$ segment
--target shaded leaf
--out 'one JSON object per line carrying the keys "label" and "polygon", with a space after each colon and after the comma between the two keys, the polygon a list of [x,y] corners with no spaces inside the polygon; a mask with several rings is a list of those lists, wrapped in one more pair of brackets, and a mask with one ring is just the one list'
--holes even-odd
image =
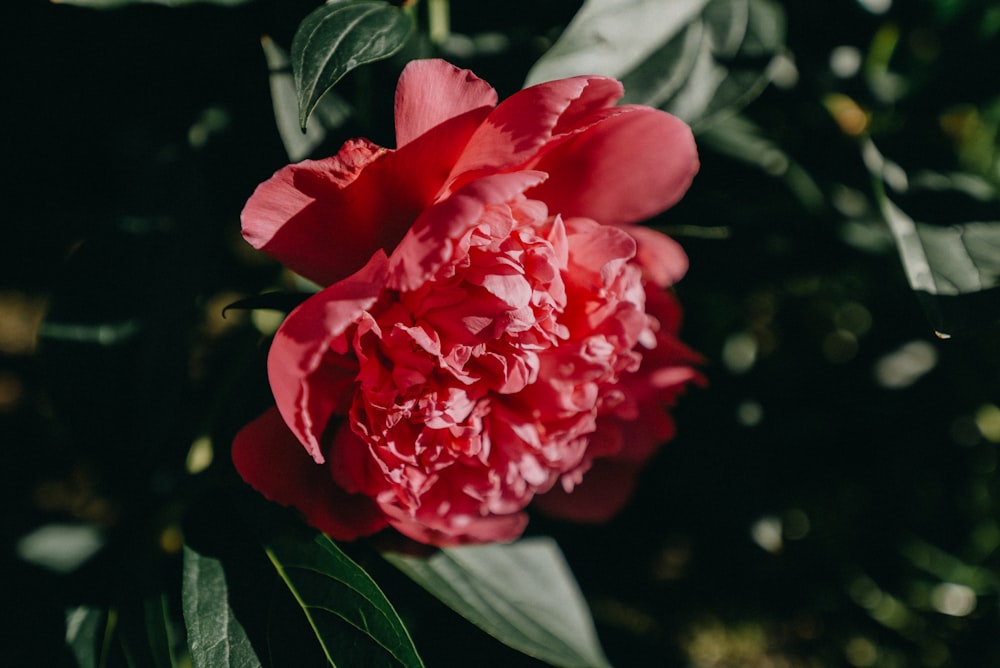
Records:
{"label": "shaded leaf", "polygon": [[390,603],[376,584],[361,567],[344,554],[329,537],[317,533],[311,540],[283,533],[266,540],[266,552],[278,573],[290,590],[313,630],[330,666],[395,666],[418,667],[423,666],[407,630]]}
{"label": "shaded leaf", "polygon": [[[995,319],[1000,313],[1000,221],[963,220],[965,207],[957,206],[952,209],[952,224],[918,222],[889,197],[886,185],[902,194],[921,182],[911,182],[902,168],[883,157],[871,141],[867,141],[863,148],[864,159],[874,179],[876,194],[880,209],[893,237],[911,288],[917,292],[937,332],[942,335],[975,323]],[[928,180],[925,174],[924,181],[932,184],[937,197],[946,197],[941,178]],[[980,189],[973,191],[977,200],[985,196],[992,200],[990,208],[996,209],[997,201],[995,193],[985,193]],[[967,179],[945,181],[956,184],[949,195],[961,194]]]}
{"label": "shaded leaf", "polygon": [[680,0],[669,2],[658,0],[586,0],[558,40],[536,63],[528,74],[527,85],[583,74],[600,74],[620,79],[655,53],[661,46],[677,37],[703,10],[710,0]]}
{"label": "shaded leaf", "polygon": [[167,599],[165,593],[141,597],[133,597],[123,602],[118,611],[117,630],[123,652],[130,666],[140,666],[154,668],[172,668],[176,663],[173,654],[173,641],[171,624],[167,609]]}
{"label": "shaded leaf", "polygon": [[261,42],[268,66],[272,103],[277,129],[290,161],[297,162],[309,156],[326,138],[328,129],[336,128],[343,124],[351,113],[347,105],[341,98],[330,91],[319,100],[315,110],[321,122],[312,124],[303,132],[300,127],[298,117],[298,103],[295,86],[291,70],[291,62],[287,54],[268,37],[264,37]]}
{"label": "shaded leaf", "polygon": [[102,634],[106,613],[104,609],[87,606],[79,606],[66,611],[66,642],[75,657],[79,668],[96,668],[100,665],[101,657]]}
{"label": "shaded leaf", "polygon": [[531,84],[572,75],[597,73],[621,79],[625,86],[625,102],[657,106],[685,120],[697,130],[724,112],[743,106],[763,90],[769,79],[767,68],[773,57],[783,51],[785,27],[783,8],[771,0],[687,0],[667,3],[654,0],[588,0],[550,51],[543,56],[529,74],[527,83]]}
{"label": "shaded leaf", "polygon": [[556,543],[549,538],[530,538],[506,545],[467,546],[443,549],[428,557],[417,557],[388,552],[382,556],[444,603],[486,632],[513,648],[556,666],[575,667],[600,667],[609,665],[600,646],[588,607]]}
{"label": "shaded leaf", "polygon": [[412,19],[404,11],[381,0],[336,0],[320,7],[307,16],[298,27],[291,46],[292,67],[298,97],[299,125],[304,130],[308,120],[320,98],[346,74],[357,67],[389,57],[403,47],[413,28]]}
{"label": "shaded leaf", "polygon": [[216,559],[204,556],[185,545],[184,554],[182,591],[183,611],[193,668],[225,668],[230,667],[251,668],[262,665],[244,629],[230,607],[228,585],[222,563]]}
{"label": "shaded leaf", "polygon": [[265,309],[289,312],[300,304],[312,294],[308,293],[285,292],[270,292],[251,296],[229,304],[223,310],[223,316],[230,309],[242,310]]}
{"label": "shaded leaf", "polygon": [[700,143],[711,147],[720,152],[757,167],[766,173],[782,180],[803,205],[810,210],[818,210],[824,205],[825,199],[823,192],[805,169],[772,140],[764,136],[763,130],[743,114],[735,114],[716,121],[700,135]]}

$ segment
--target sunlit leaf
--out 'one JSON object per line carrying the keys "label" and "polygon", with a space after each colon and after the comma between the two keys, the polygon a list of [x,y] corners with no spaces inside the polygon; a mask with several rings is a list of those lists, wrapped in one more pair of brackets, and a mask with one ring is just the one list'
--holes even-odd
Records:
{"label": "sunlit leaf", "polygon": [[230,606],[227,580],[222,564],[219,560],[202,555],[185,545],[184,555],[182,590],[183,611],[193,668],[252,668],[262,665],[242,626]]}
{"label": "sunlit leaf", "polygon": [[299,109],[299,126],[304,129],[310,116],[321,97],[347,73],[359,66],[386,58],[397,52],[405,43],[414,27],[410,15],[382,0],[335,0],[313,11],[300,24],[292,42],[291,57]]}
{"label": "sunlit leaf", "polygon": [[293,595],[321,646],[330,666],[392,666],[419,667],[423,664],[402,621],[382,592],[366,572],[340,550],[332,540],[318,533],[312,540],[281,533],[267,541],[266,551],[275,568]]}
{"label": "sunlit leaf", "polygon": [[601,667],[609,665],[600,646],[589,610],[571,572],[555,542],[547,538],[530,538],[507,545],[470,546],[443,549],[428,557],[417,557],[388,552],[382,555],[389,561],[440,600],[497,639],[515,649],[556,666],[573,667]]}
{"label": "sunlit leaf", "polygon": [[783,50],[785,26],[783,8],[771,0],[678,0],[670,3],[654,0],[588,0],[553,47],[542,57],[528,75],[528,84],[581,74],[602,74],[623,80],[627,102],[653,105],[676,115],[698,128],[725,111],[740,107],[758,94],[770,79],[766,69],[772,58]]}
{"label": "sunlit leaf", "polygon": [[664,44],[681,34],[703,10],[710,0],[677,0],[669,3],[658,0],[586,0],[556,43],[538,61],[527,76],[527,85],[580,74],[601,74],[617,78],[621,78],[651,56]]}

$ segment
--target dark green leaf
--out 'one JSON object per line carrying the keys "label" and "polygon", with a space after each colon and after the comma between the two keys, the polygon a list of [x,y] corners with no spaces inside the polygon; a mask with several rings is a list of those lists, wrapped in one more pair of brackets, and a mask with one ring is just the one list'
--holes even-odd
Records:
{"label": "dark green leaf", "polygon": [[66,641],[76,660],[79,668],[97,668],[100,664],[100,659],[102,644],[102,632],[106,614],[106,610],[87,606],[80,606],[67,611],[66,620]]}
{"label": "dark green leaf", "polygon": [[222,563],[216,559],[204,556],[185,545],[182,590],[183,610],[193,668],[251,668],[262,665],[243,628],[230,606],[228,586]]}
{"label": "dark green leaf", "polygon": [[300,304],[312,294],[308,293],[285,292],[270,292],[241,299],[226,306],[223,310],[223,316],[230,309],[242,310],[267,309],[289,312]]}
{"label": "dark green leaf", "polygon": [[709,146],[722,153],[757,167],[768,174],[782,180],[785,184],[805,207],[814,211],[820,209],[825,202],[824,194],[806,170],[772,140],[766,137],[761,129],[743,114],[735,114],[718,120],[700,134],[699,143],[704,146]]}
{"label": "dark green leaf", "polygon": [[413,28],[412,19],[404,11],[381,0],[337,0],[315,10],[302,21],[293,39],[291,50],[292,65],[298,98],[300,128],[304,130],[309,117],[321,97],[347,73],[359,66],[386,58],[397,52],[405,43]]}
{"label": "dark green leaf", "polygon": [[128,598],[118,610],[117,621],[117,628],[122,650],[129,665],[153,668],[170,668],[174,665],[172,631],[166,608],[167,603],[165,593],[141,597]]}
{"label": "dark green leaf", "polygon": [[686,0],[667,3],[654,0],[588,0],[551,50],[542,57],[528,76],[528,84],[579,74],[601,74],[621,79],[625,86],[625,102],[653,105],[675,114],[698,129],[728,111],[739,108],[760,93],[769,80],[768,65],[784,48],[784,10],[771,0]]}
{"label": "dark green leaf", "polygon": [[443,549],[427,558],[385,552],[385,558],[447,605],[502,642],[524,653],[556,666],[573,667],[603,667],[609,665],[600,646],[588,607],[556,543],[549,538],[531,538],[507,545],[470,546]]}
{"label": "dark green leaf", "polygon": [[339,127],[348,119],[350,112],[348,105],[331,91],[327,92],[319,101],[315,111],[321,122],[310,125],[305,132],[301,131],[298,119],[298,105],[295,86],[288,55],[268,37],[264,37],[261,42],[268,65],[273,110],[278,131],[290,161],[297,162],[307,157],[323,142],[327,135],[327,129]]}
{"label": "dark green leaf", "polygon": [[266,551],[277,572],[290,590],[313,630],[330,666],[402,666],[413,668],[423,665],[404,625],[383,593],[363,569],[343,553],[331,539],[317,533],[311,540],[285,533],[271,537],[266,543]]}

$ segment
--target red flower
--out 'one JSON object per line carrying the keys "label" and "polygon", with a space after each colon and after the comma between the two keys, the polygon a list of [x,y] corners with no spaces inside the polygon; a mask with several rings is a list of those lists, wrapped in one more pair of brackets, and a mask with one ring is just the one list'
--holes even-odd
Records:
{"label": "red flower", "polygon": [[676,242],[650,229],[630,226],[673,205],[687,189],[699,163],[688,126],[666,113],[638,105],[613,106],[623,93],[619,82],[601,77],[577,77],[546,83],[519,92],[498,106],[494,90],[472,74],[438,60],[410,62],[401,75],[396,96],[397,150],[382,149],[362,139],[349,142],[333,158],[290,165],[259,186],[242,213],[245,238],[305,277],[327,287],[290,313],[273,340],[267,367],[277,407],[245,427],[235,439],[233,457],[240,475],[268,498],[300,509],[310,523],[337,539],[353,539],[390,525],[416,540],[437,545],[514,540],[525,528],[525,507],[537,498],[545,511],[582,520],[606,519],[626,502],[639,466],[674,432],[667,408],[695,372],[697,357],[676,339],[680,310],[664,288],[684,274],[688,261]]}

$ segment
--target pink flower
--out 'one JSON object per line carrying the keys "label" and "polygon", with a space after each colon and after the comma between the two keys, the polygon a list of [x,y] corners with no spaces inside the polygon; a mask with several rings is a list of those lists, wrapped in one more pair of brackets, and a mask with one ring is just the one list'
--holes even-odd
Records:
{"label": "pink flower", "polygon": [[680,309],[665,288],[684,274],[688,261],[676,242],[647,228],[630,225],[671,207],[687,189],[699,163],[688,126],[668,114],[639,105],[612,106],[623,95],[620,83],[603,77],[575,77],[520,90],[497,107],[495,91],[472,74],[439,60],[410,62],[401,75],[396,96],[397,150],[382,149],[364,140],[349,141],[335,157],[285,167],[258,188],[243,210],[243,234],[252,244],[325,288],[290,313],[273,340],[267,367],[277,407],[245,427],[234,441],[233,460],[245,480],[271,500],[299,508],[311,524],[337,539],[352,539],[391,526],[417,540],[435,545],[514,540],[525,529],[526,507],[536,499],[544,511],[579,520],[603,520],[625,505],[640,467],[674,429],[667,409],[687,382],[697,379],[697,356],[676,339]]}

